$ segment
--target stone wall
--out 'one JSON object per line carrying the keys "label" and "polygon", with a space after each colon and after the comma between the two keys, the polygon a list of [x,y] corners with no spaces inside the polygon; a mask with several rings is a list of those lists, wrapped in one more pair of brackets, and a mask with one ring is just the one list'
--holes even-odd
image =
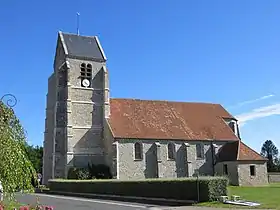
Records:
{"label": "stone wall", "polygon": [[280,182],[280,172],[269,172],[268,175],[268,179],[269,183],[271,183]]}
{"label": "stone wall", "polygon": [[[221,176],[227,176],[229,179],[229,183],[232,185],[238,186],[239,185],[238,170],[238,165],[236,161],[227,161],[223,162],[220,162],[215,165],[215,174]],[[226,175],[224,170],[224,166],[227,165],[228,174]]]}
{"label": "stone wall", "polygon": [[114,137],[113,137],[111,129],[107,119],[105,119],[104,126],[104,149],[105,161],[106,165],[110,167],[111,172],[113,176],[113,177],[117,178],[117,146],[114,141]]}
{"label": "stone wall", "polygon": [[[267,167],[266,162],[260,161],[239,161],[238,164],[239,182],[239,186],[257,186],[266,185],[268,184],[268,180]],[[251,176],[250,171],[250,166],[254,166],[255,168],[255,172],[256,172],[254,176]]]}
{"label": "stone wall", "polygon": [[49,78],[48,83],[48,93],[46,97],[46,108],[45,129],[44,135],[43,150],[43,184],[47,185],[48,184],[48,180],[52,178],[52,174],[53,156],[53,150],[54,146],[53,144],[54,124],[54,117],[55,99],[54,101],[56,91],[55,76],[53,73]]}
{"label": "stone wall", "polygon": [[[118,142],[118,150],[119,154],[118,157],[119,179],[132,179],[154,178],[158,177],[171,178],[189,176],[193,176],[196,170],[201,175],[213,175],[214,172],[213,167],[213,152],[218,152],[217,149],[213,151],[211,146],[211,142],[195,141],[188,142],[179,140],[177,141],[159,140],[161,141],[151,140],[120,139]],[[139,160],[134,160],[134,144],[138,142],[142,143],[143,151],[143,159]],[[175,144],[175,160],[169,160],[167,156],[168,152],[167,145],[171,142]],[[196,158],[196,143],[204,143],[204,158]],[[218,148],[222,146],[225,142],[215,142]]]}
{"label": "stone wall", "polygon": [[[67,127],[68,131],[67,144],[68,144],[67,151],[67,167],[85,167],[89,163],[100,164],[104,164],[105,160],[104,155],[105,154],[103,138],[104,103],[104,71],[103,66],[106,64],[102,62],[89,61],[70,58],[66,58],[69,64],[68,83],[68,108]],[[91,87],[85,88],[81,86],[80,72],[80,67],[82,63],[91,64],[92,68],[92,74]]]}
{"label": "stone wall", "polygon": [[[54,70],[48,81],[48,91],[46,99],[46,108],[45,131],[44,136],[43,167],[43,184],[47,185],[48,179],[53,178],[52,175],[57,176],[62,172],[60,167],[56,172],[52,165],[55,165],[55,161],[58,162],[58,166],[61,162],[61,159],[59,160],[52,155],[55,153],[55,142],[53,137],[57,135],[56,130],[56,124],[57,98],[63,101],[63,97],[59,97],[64,95],[57,89],[58,83],[62,81],[59,78],[59,74],[58,72],[61,66],[65,61],[65,54],[62,43],[60,37],[59,33],[57,41],[56,52],[53,66]],[[58,122],[63,122],[62,120]]]}

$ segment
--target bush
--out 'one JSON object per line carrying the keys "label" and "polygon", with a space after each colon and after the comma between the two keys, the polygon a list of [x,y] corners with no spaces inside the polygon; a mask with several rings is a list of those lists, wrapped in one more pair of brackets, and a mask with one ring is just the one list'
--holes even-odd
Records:
{"label": "bush", "polygon": [[110,168],[108,166],[101,164],[97,165],[88,165],[90,176],[91,179],[112,179],[112,174],[111,176]]}
{"label": "bush", "polygon": [[228,179],[224,177],[199,177],[198,182],[196,178],[188,178],[168,180],[169,179],[157,179],[137,180],[131,181],[109,180],[49,180],[50,188],[51,191],[85,193],[100,194],[143,197],[164,198],[183,200],[191,200],[198,201],[198,191],[197,187],[199,182],[199,202],[209,201],[213,201],[217,198],[222,195],[227,195],[227,191]]}
{"label": "bush", "polygon": [[90,179],[90,174],[88,169],[86,168],[70,168],[68,172],[68,174],[67,178],[70,179],[74,179],[83,180]]}
{"label": "bush", "polygon": [[110,170],[111,169],[107,166],[102,164],[96,165],[91,165],[89,164],[87,168],[70,168],[68,172],[67,178],[70,179],[84,180],[93,179],[111,179],[112,177]]}

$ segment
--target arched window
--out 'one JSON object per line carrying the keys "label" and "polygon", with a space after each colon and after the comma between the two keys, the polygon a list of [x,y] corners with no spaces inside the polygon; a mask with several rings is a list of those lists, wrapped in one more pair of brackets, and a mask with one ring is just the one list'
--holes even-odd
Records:
{"label": "arched window", "polygon": [[197,145],[196,143],[196,155],[198,159],[203,159],[204,157],[204,145],[202,143],[198,143]]}
{"label": "arched window", "polygon": [[90,70],[92,69],[92,65],[91,64],[87,64],[87,69],[91,69]]}
{"label": "arched window", "polygon": [[175,158],[175,144],[173,143],[168,143],[168,159],[170,160],[174,160]]}
{"label": "arched window", "polygon": [[138,142],[137,141],[134,145],[134,156],[135,160],[142,160],[143,158],[142,144]]}
{"label": "arched window", "polygon": [[[87,65],[84,63],[82,63],[80,68],[81,70],[81,86],[84,87],[90,87],[90,85],[92,77],[92,66],[91,64],[87,64]],[[82,82],[86,79],[90,82],[89,84],[84,82]]]}

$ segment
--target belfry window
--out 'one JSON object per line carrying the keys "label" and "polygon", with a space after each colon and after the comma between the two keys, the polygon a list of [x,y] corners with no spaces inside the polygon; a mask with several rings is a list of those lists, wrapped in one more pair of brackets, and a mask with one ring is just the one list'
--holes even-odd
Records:
{"label": "belfry window", "polygon": [[81,81],[81,85],[82,87],[86,87],[87,88],[91,86],[92,74],[92,66],[91,64],[87,64],[87,65],[84,63],[82,63],[80,68],[81,70],[81,77],[80,75]]}

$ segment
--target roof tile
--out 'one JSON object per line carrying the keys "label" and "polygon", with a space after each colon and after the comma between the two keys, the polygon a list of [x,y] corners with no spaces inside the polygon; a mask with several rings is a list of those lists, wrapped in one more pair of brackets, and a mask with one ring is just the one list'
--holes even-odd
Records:
{"label": "roof tile", "polygon": [[266,159],[259,154],[241,141],[236,141],[234,142],[229,142],[227,143],[222,147],[217,155],[217,160],[218,162],[229,161],[250,161],[254,160],[259,161],[265,161]]}
{"label": "roof tile", "polygon": [[153,139],[162,140],[166,139],[189,140],[238,140],[238,138],[224,121],[223,118],[233,118],[220,104],[200,103],[172,102],[166,101],[140,100],[138,99],[110,99],[111,115],[109,121],[111,127],[115,138],[130,138]]}
{"label": "roof tile", "polygon": [[237,151],[239,151],[238,155],[237,160],[268,160],[262,156],[258,153],[252,149],[244,143],[240,141],[239,146],[239,150]]}

